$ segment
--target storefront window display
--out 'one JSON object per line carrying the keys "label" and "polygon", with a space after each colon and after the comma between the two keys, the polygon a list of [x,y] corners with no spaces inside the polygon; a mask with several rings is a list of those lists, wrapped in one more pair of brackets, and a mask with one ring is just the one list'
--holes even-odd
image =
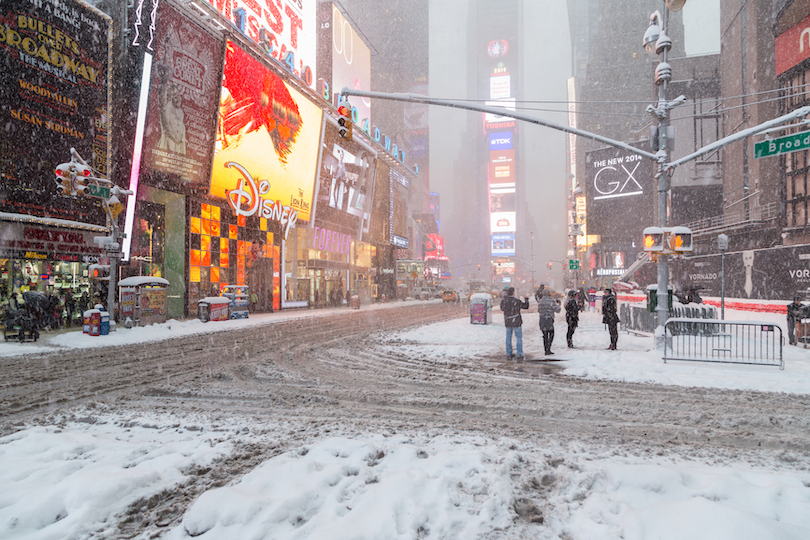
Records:
{"label": "storefront window display", "polygon": [[229,284],[238,285],[248,285],[258,296],[256,311],[272,311],[280,308],[279,285],[279,269],[281,247],[276,243],[279,230],[270,230],[277,224],[264,218],[240,216],[236,217],[229,210],[197,201],[191,201],[189,231],[189,312],[196,312],[196,303],[205,296],[218,295],[222,287]]}

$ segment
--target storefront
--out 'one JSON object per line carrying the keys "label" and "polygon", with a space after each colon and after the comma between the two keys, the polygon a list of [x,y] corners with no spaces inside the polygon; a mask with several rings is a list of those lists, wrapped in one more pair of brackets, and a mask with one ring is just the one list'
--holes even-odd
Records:
{"label": "storefront", "polygon": [[[107,263],[102,249],[94,241],[95,236],[105,236],[106,230],[102,227],[76,223],[72,228],[52,227],[37,224],[43,220],[27,217],[18,218],[24,221],[0,221],[4,233],[0,237],[0,303],[8,301],[12,295],[18,295],[16,299],[23,300],[22,292],[37,291],[54,294],[64,303],[70,304],[69,296],[77,306],[85,293],[83,302],[106,301],[107,282],[99,279],[108,277],[100,263]],[[96,276],[91,271],[91,265],[96,265]]]}

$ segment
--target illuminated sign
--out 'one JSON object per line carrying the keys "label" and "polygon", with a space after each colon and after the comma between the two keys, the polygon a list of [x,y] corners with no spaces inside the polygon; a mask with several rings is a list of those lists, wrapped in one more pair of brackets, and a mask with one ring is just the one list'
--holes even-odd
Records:
{"label": "illuminated sign", "polygon": [[810,15],[796,25],[776,38],[775,43],[775,61],[776,75],[780,75],[792,67],[797,65],[810,57]]}
{"label": "illuminated sign", "polygon": [[[515,111],[515,101],[514,97],[509,99],[504,99],[496,101],[489,101],[485,102],[485,106],[496,107],[500,107],[508,110]],[[489,124],[506,121],[507,120],[513,120],[512,118],[490,113],[484,113],[485,117],[485,122]]]}
{"label": "illuminated sign", "polygon": [[516,232],[516,224],[515,211],[511,212],[492,212],[490,215],[491,227],[490,229],[492,233],[503,232]]}
{"label": "illuminated sign", "polygon": [[351,235],[341,233],[327,229],[318,227],[314,227],[313,232],[313,240],[311,250],[328,251],[334,253],[345,254],[349,253],[352,240]]}
{"label": "illuminated sign", "polygon": [[488,135],[489,141],[489,147],[490,151],[507,150],[511,150],[513,147],[513,132],[493,132]]}
{"label": "illuminated sign", "polygon": [[210,141],[214,134],[214,125],[211,120],[218,113],[221,79],[222,43],[205,32],[198,26],[167,3],[161,7],[159,31],[156,42],[146,127],[144,134],[144,153],[141,174],[148,174],[150,170],[164,173],[181,185],[198,185],[208,181],[213,146]]}
{"label": "illuminated sign", "polygon": [[296,216],[299,221],[310,222],[321,129],[322,113],[321,109],[282,81],[277,75],[229,41],[227,49],[215,153],[211,175],[210,196],[227,200],[236,213],[243,215],[258,215],[276,218]]}
{"label": "illuminated sign", "polygon": [[490,77],[490,99],[503,99],[511,97],[511,76],[508,74],[492,74]]}
{"label": "illuminated sign", "polygon": [[499,233],[491,235],[491,256],[515,256],[515,233]]}
{"label": "illuminated sign", "polygon": [[317,0],[249,0],[245,1],[229,0],[208,0],[211,6],[221,13],[233,26],[258,45],[266,54],[282,63],[296,76],[303,80],[308,86],[312,86],[316,77],[315,68],[316,51],[315,24],[315,15]]}
{"label": "illuminated sign", "polygon": [[3,127],[0,148],[0,211],[106,225],[106,216],[98,202],[63,197],[57,188],[51,173],[58,164],[69,161],[71,146],[102,176],[107,175],[109,157],[108,112],[111,24],[109,17],[81,2],[69,0],[48,2],[41,1],[0,0],[0,94],[2,98],[0,109],[0,123]]}

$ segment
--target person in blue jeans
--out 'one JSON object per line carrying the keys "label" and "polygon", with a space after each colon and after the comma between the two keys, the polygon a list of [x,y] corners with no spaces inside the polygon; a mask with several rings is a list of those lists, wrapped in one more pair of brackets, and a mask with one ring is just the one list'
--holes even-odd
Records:
{"label": "person in blue jeans", "polygon": [[506,330],[506,350],[507,360],[514,359],[512,340],[513,333],[516,338],[516,342],[517,360],[521,362],[524,358],[523,351],[522,326],[522,318],[519,310],[529,308],[528,298],[524,297],[520,300],[514,296],[515,292],[514,287],[508,287],[506,297],[501,300],[500,307],[504,315],[504,323]]}

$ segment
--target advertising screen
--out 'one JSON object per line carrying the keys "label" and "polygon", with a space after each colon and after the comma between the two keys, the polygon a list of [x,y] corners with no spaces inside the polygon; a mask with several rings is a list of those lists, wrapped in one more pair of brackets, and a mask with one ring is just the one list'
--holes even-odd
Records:
{"label": "advertising screen", "polygon": [[513,212],[493,212],[490,214],[491,228],[491,233],[504,232],[516,232],[516,218],[514,210]]}
{"label": "advertising screen", "polygon": [[614,238],[624,238],[640,240],[645,227],[654,225],[655,195],[654,165],[652,161],[622,149],[609,148],[586,153],[586,162],[587,232],[592,235],[603,235]]}
{"label": "advertising screen", "polygon": [[295,75],[303,80],[311,87],[316,79],[316,37],[315,33],[317,0],[249,0],[245,2],[237,2],[233,0],[209,0],[210,4],[216,9],[234,26],[263,49],[270,56],[287,66]]}
{"label": "advertising screen", "polygon": [[[318,6],[319,25],[318,30],[318,77],[330,85],[333,93],[338,93],[345,87],[361,90],[370,90],[371,55],[368,47],[336,6],[331,3],[323,3]],[[371,118],[371,101],[367,98],[352,97],[351,104],[357,109],[359,122],[362,126],[362,120]]]}
{"label": "advertising screen", "polygon": [[356,141],[345,141],[339,136],[337,125],[327,121],[322,145],[321,164],[316,213],[316,221],[330,223],[345,227],[355,234],[359,234],[361,224],[367,232],[373,197],[377,159],[376,153]]}
{"label": "advertising screen", "polygon": [[425,259],[448,260],[444,253],[444,241],[443,237],[437,234],[425,234]]}
{"label": "advertising screen", "polygon": [[491,256],[513,256],[516,254],[515,249],[515,233],[500,233],[491,235]]}
{"label": "advertising screen", "polygon": [[227,47],[217,133],[216,147],[211,176],[210,195],[227,200],[236,214],[246,216],[257,215],[280,222],[286,234],[296,221],[309,222],[311,218],[313,196],[321,131],[322,110],[290,87],[272,71],[229,41]]}
{"label": "advertising screen", "polygon": [[22,2],[18,0],[0,0],[2,19],[0,26],[0,119],[4,132],[0,140],[0,211],[105,225],[105,216],[98,199],[79,199],[63,196],[57,188],[53,171],[58,164],[70,161],[72,147],[102,176],[108,175],[108,97],[111,23],[108,17],[82,3],[66,0],[58,4],[63,9],[55,9],[49,2]]}
{"label": "advertising screen", "polygon": [[144,155],[141,170],[143,174],[160,173],[181,185],[199,185],[207,181],[213,146],[211,142],[215,129],[220,96],[223,43],[209,35],[167,3],[161,3],[159,24],[155,42],[155,50],[146,127],[144,134]]}

